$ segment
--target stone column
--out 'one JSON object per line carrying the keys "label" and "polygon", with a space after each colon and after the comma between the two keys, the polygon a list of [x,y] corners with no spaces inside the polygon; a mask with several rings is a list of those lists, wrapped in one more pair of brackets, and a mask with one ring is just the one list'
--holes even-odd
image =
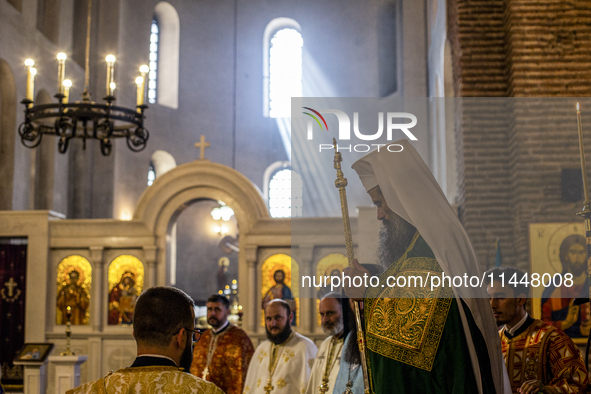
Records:
{"label": "stone column", "polygon": [[[105,249],[101,246],[93,246],[89,248],[90,261],[93,267],[91,297],[91,325],[94,332],[102,332],[104,311],[103,306],[108,294],[103,291],[106,287],[104,282],[105,275],[103,275],[104,269],[103,253]],[[92,356],[89,361],[88,368],[89,377],[93,380],[97,379],[101,377],[101,365],[100,365],[102,346],[102,341],[100,337],[91,337],[89,340],[89,349]]]}
{"label": "stone column", "polygon": [[156,237],[156,244],[157,248],[156,253],[157,263],[155,268],[157,272],[155,276],[156,280],[154,285],[160,286],[164,286],[168,284],[166,280],[168,274],[166,270],[167,270],[167,248],[169,247],[169,243],[167,241],[167,236],[162,236],[160,237]]}
{"label": "stone column", "polygon": [[55,385],[53,389],[53,394],[63,394],[67,391],[80,385],[80,366],[87,360],[87,356],[84,355],[80,356],[73,355],[71,356],[51,356],[48,358],[50,363],[55,364]]}
{"label": "stone column", "polygon": [[156,286],[156,269],[157,247],[152,245],[148,246],[143,246],[145,262],[147,266],[147,272],[145,278],[145,289],[150,288]]}
{"label": "stone column", "polygon": [[103,294],[102,290],[104,285],[103,280],[103,273],[104,269],[103,254],[104,248],[101,246],[93,246],[89,248],[90,259],[93,269],[92,279],[91,312],[91,319],[93,331],[98,332],[102,331],[102,320],[103,312],[102,308],[103,302]]}
{"label": "stone column", "polygon": [[247,303],[244,308],[245,312],[244,318],[245,316],[247,330],[252,333],[256,333],[258,328],[258,323],[260,320],[260,301],[257,289],[257,268],[258,264],[257,257],[257,246],[245,246],[245,256],[248,268],[247,281],[247,286],[245,286],[248,295],[247,299]]}
{"label": "stone column", "polygon": [[[300,283],[300,314],[302,327],[305,333],[313,334],[316,328],[316,314],[314,290],[311,286],[303,287],[303,283]],[[314,245],[300,245],[298,249],[296,262],[297,260],[300,265],[300,277],[314,275],[313,264],[313,257]]]}

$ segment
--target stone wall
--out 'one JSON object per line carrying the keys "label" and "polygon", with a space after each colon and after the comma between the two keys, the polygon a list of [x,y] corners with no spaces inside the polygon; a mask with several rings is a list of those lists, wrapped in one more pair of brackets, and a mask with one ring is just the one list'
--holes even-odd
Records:
{"label": "stone wall", "polygon": [[[529,98],[512,101],[505,99],[465,100],[457,107],[456,118],[460,216],[472,240],[482,265],[489,267],[494,260],[496,237],[501,239],[504,265],[515,265],[525,268],[529,267],[529,222],[576,222],[581,220],[574,214],[582,208],[582,203],[568,203],[561,200],[561,169],[580,167],[574,103],[577,99],[550,100],[532,98],[587,96],[591,93],[591,25],[591,4],[585,1],[564,2],[560,1],[496,0],[479,1],[451,0],[447,3],[448,19],[448,36],[452,47],[455,97],[508,97]],[[583,125],[589,123],[583,106]]]}

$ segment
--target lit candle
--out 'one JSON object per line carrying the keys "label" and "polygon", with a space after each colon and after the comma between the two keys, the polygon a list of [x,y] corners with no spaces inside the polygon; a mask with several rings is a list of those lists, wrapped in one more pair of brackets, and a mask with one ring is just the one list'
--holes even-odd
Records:
{"label": "lit candle", "polygon": [[580,110],[580,108],[578,101],[576,105],[577,115],[578,129],[579,141],[580,153],[582,174],[583,178],[583,182],[585,201],[584,203],[587,204],[590,202],[589,195],[587,177],[586,165],[584,153],[584,149],[582,129]]}
{"label": "lit candle", "polygon": [[72,85],[72,81],[68,79],[67,79],[63,81],[64,93],[63,92],[64,96],[63,103],[66,104],[68,103],[69,99],[69,92]]}
{"label": "lit candle", "polygon": [[143,78],[143,91],[142,89],[143,95],[142,100],[142,104],[145,103],[145,99],[146,87],[148,79],[147,74],[148,76],[149,70],[150,72],[148,65],[141,65],[139,69],[141,77]]}
{"label": "lit candle", "polygon": [[113,96],[113,92],[114,88],[111,88],[112,84],[114,84],[114,64],[116,60],[115,56],[113,55],[108,55],[105,60],[106,60],[107,64],[107,77],[106,82],[107,96]]}
{"label": "lit candle", "polygon": [[71,316],[71,307],[69,306],[67,306],[66,311],[66,317],[68,320]]}
{"label": "lit candle", "polygon": [[26,99],[33,101],[34,99],[34,81],[36,73],[36,69],[32,66],[34,66],[34,62],[32,59],[28,59],[25,61],[25,65],[27,68],[27,74],[26,95]]}
{"label": "lit candle", "polygon": [[110,90],[109,92],[109,96],[115,97],[115,93],[114,92],[116,88],[116,86],[115,82],[111,82],[109,86]]}
{"label": "lit candle", "polygon": [[135,80],[137,87],[137,104],[138,108],[137,111],[141,113],[139,106],[142,106],[144,103],[144,78],[140,76],[135,79]]}
{"label": "lit candle", "polygon": [[64,90],[63,82],[65,77],[65,62],[67,58],[66,54],[62,52],[61,52],[57,54],[58,66],[58,94],[63,94]]}

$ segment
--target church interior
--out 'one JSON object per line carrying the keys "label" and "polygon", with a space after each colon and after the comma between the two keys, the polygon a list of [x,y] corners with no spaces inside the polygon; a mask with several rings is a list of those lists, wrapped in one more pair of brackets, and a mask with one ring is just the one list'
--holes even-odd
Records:
{"label": "church interior", "polygon": [[[333,188],[334,178],[308,188],[317,162],[300,175],[295,171],[290,123],[290,97],[335,98],[421,99],[428,104],[421,115],[427,124],[416,146],[470,237],[482,270],[490,269],[502,257],[502,264],[530,271],[539,263],[560,274],[562,265],[557,251],[567,235],[584,233],[583,219],[576,214],[583,208],[583,185],[575,103],[580,101],[583,132],[591,123],[591,4],[585,0],[476,0],[301,0],[297,1],[109,0],[0,0],[0,355],[3,386],[22,388],[29,368],[12,363],[24,344],[52,343],[54,356],[67,349],[66,322],[71,320],[71,350],[89,358],[79,367],[82,384],[131,364],[137,352],[132,334],[133,300],[146,288],[163,285],[180,287],[203,308],[209,295],[220,292],[231,298],[233,322],[242,326],[256,344],[265,338],[261,304],[275,283],[274,273],[281,269],[297,303],[297,331],[320,343],[325,337],[318,320],[318,289],[301,287],[301,275],[329,275],[348,266],[339,200],[327,201],[310,189]],[[369,197],[355,194],[349,200],[355,256],[361,261],[372,262],[379,223]],[[68,119],[102,119],[106,110],[121,111],[118,121],[82,138],[67,138]],[[41,392],[54,393],[57,366],[49,364]],[[297,86],[276,79],[284,69],[299,77]],[[67,292],[78,294],[73,310],[67,310]],[[589,132],[580,139],[591,148]],[[127,121],[134,127],[116,127]],[[533,299],[532,311],[541,308]]]}

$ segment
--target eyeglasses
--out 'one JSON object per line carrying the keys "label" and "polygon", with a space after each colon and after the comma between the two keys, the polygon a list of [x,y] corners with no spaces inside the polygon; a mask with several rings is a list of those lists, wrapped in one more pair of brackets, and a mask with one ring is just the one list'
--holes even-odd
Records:
{"label": "eyeglasses", "polygon": [[[193,342],[197,342],[200,340],[202,333],[202,331],[198,329],[190,330],[192,329],[187,329],[185,328],[186,331],[192,332],[192,340]],[[173,335],[177,335],[180,331],[180,328],[179,330]]]}
{"label": "eyeglasses", "polygon": [[198,329],[193,330],[187,329],[185,328],[186,331],[192,332],[192,338],[193,342],[197,342],[200,340],[202,333],[202,331]]}

